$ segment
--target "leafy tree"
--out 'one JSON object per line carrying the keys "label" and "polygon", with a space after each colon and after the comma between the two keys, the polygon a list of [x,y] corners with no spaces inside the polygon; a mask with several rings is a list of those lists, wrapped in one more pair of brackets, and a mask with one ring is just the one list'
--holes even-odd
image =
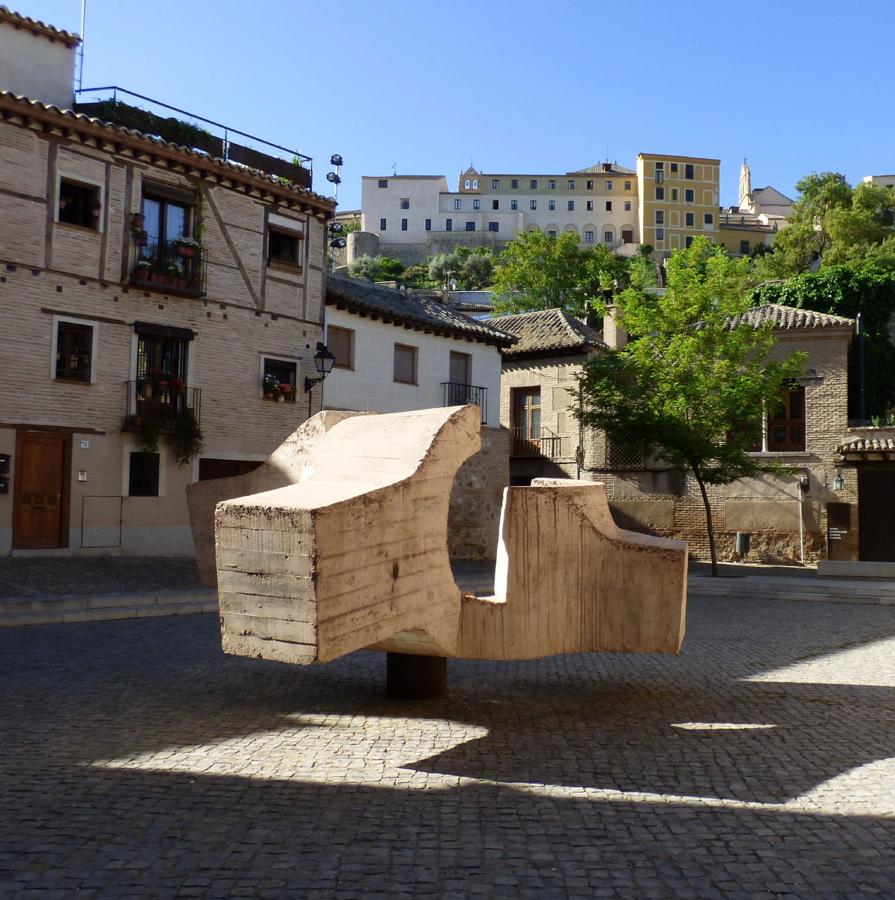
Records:
{"label": "leafy tree", "polygon": [[400,261],[386,257],[364,255],[359,257],[349,265],[349,274],[355,278],[360,278],[372,281],[395,280],[401,277],[405,267]]}
{"label": "leafy tree", "polygon": [[601,245],[591,250],[581,250],[577,233],[564,233],[555,238],[535,230],[522,233],[509,243],[499,258],[494,272],[495,310],[499,312],[525,312],[560,307],[581,318],[602,315],[602,300],[597,311],[593,302],[604,293],[627,280],[627,263]]}
{"label": "leafy tree", "polygon": [[764,471],[784,471],[778,466],[760,462],[748,452],[760,438],[762,410],[777,399],[783,384],[798,375],[805,357],[799,353],[782,362],[769,359],[774,340],[773,331],[730,322],[750,307],[748,260],[733,260],[703,237],[697,237],[688,249],[674,252],[667,265],[667,292],[662,296],[631,286],[615,299],[626,329],[633,336],[625,347],[590,358],[581,376],[577,417],[588,426],[604,430],[609,440],[621,446],[661,457],[672,469],[692,473],[700,489],[705,511],[713,574],[717,574],[717,556],[707,485],[721,485]]}
{"label": "leafy tree", "polygon": [[[865,393],[865,416],[884,415],[895,407],[895,350],[889,337],[889,323],[895,310],[895,272],[868,266],[832,266],[815,273],[806,273],[782,282],[763,284],[756,289],[754,297],[756,303],[776,303],[854,318],[861,311],[864,315]],[[849,358],[849,406],[852,416],[859,416],[857,357],[856,343],[851,346]]]}
{"label": "leafy tree", "polygon": [[454,281],[461,290],[476,290],[490,285],[494,261],[493,254],[486,248],[470,248],[460,245],[452,254],[439,254],[432,258],[429,265],[429,277],[445,287]]}

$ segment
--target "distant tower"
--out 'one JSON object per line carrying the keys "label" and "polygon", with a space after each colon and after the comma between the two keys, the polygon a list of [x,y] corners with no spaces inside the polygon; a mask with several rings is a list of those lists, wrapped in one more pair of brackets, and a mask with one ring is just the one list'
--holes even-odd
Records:
{"label": "distant tower", "polygon": [[751,172],[746,158],[744,157],[739,180],[739,205],[741,209],[749,209],[752,203]]}

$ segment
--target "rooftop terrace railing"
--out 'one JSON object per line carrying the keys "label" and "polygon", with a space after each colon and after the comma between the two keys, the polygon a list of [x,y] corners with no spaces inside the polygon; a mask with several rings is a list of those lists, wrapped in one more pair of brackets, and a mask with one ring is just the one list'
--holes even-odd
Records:
{"label": "rooftop terrace railing", "polygon": [[[297,151],[145,96],[114,85],[76,90],[75,111],[174,142],[224,160],[262,171],[308,189],[312,186],[312,158]],[[161,114],[125,102],[121,96],[138,100],[164,111],[187,117],[188,121],[173,116]],[[263,149],[232,141],[233,134]],[[193,122],[199,122],[216,130],[216,133]]]}

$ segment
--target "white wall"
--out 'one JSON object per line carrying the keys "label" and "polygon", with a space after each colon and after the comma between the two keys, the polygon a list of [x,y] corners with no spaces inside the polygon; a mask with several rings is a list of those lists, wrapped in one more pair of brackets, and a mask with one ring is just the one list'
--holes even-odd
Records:
{"label": "white wall", "polygon": [[[354,330],[354,370],[334,368],[324,383],[324,408],[332,408],[384,412],[395,412],[424,408],[441,407],[443,403],[443,382],[449,381],[449,356],[451,351],[466,353],[472,356],[471,384],[487,388],[487,427],[499,427],[501,359],[498,348],[477,342],[432,335],[368,319],[326,306],[326,326],[334,325]],[[393,382],[395,342],[417,347],[418,386]]]}
{"label": "white wall", "polygon": [[73,85],[75,58],[75,50],[59,40],[52,41],[46,36],[33,34],[24,28],[18,29],[7,23],[0,23],[0,89],[46,103],[71,108],[73,100]]}

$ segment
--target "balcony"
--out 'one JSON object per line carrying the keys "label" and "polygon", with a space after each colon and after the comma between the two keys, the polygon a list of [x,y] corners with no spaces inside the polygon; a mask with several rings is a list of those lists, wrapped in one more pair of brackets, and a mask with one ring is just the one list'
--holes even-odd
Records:
{"label": "balcony", "polygon": [[515,457],[542,457],[554,460],[561,458],[562,446],[562,437],[545,428],[540,429],[537,437],[530,430],[518,427],[510,429],[512,438],[511,455]]}
{"label": "balcony", "polygon": [[126,382],[126,404],[125,431],[137,431],[144,420],[157,426],[161,432],[173,431],[178,419],[189,410],[198,424],[200,420],[201,408],[201,389],[186,387],[178,378],[169,379],[162,376],[149,377]]}
{"label": "balcony", "polygon": [[481,411],[481,424],[487,424],[487,388],[468,384],[453,382],[446,382],[441,384],[443,389],[443,406],[454,406],[471,404],[478,405]]}
{"label": "balcony", "polygon": [[169,242],[151,242],[140,248],[140,257],[134,267],[131,277],[131,283],[135,286],[147,289],[201,298],[206,292],[206,276],[207,264],[204,250],[200,247],[187,247],[174,241]]}
{"label": "balcony", "polygon": [[[294,150],[281,146],[142,95],[114,85],[76,90],[75,111],[150,135],[155,135],[167,141],[252,169],[259,170],[287,183],[310,189],[312,185],[311,158]],[[141,108],[122,101],[121,97],[133,98],[148,108]],[[246,143],[237,143],[230,139],[234,134]]]}

